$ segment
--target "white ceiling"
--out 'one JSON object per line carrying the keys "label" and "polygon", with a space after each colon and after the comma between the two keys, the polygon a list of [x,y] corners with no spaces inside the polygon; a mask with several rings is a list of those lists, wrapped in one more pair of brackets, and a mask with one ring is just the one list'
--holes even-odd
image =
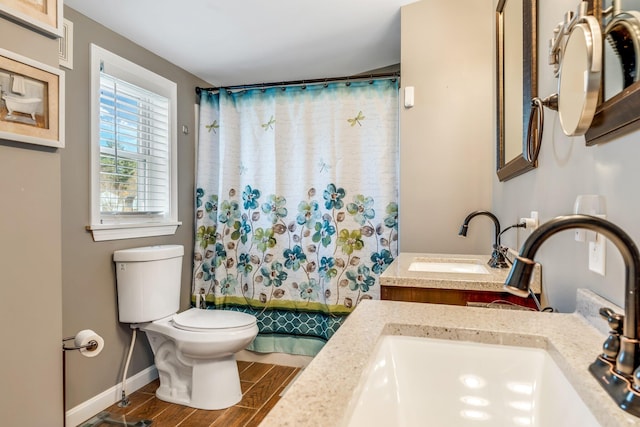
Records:
{"label": "white ceiling", "polygon": [[346,76],[365,72],[400,62],[400,7],[415,0],[182,0],[64,0],[65,4],[158,55],[216,86],[224,86]]}

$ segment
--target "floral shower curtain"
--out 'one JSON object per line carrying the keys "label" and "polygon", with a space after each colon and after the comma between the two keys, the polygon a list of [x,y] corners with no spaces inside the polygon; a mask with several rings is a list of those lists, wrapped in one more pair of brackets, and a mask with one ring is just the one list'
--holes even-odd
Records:
{"label": "floral shower curtain", "polygon": [[232,309],[250,313],[257,317],[260,332],[251,349],[314,355],[338,328],[345,318],[362,300],[380,298],[379,276],[397,255],[398,205],[398,80],[390,79],[277,87],[236,91],[201,92],[197,161],[196,229],[193,291],[203,298],[208,308]]}

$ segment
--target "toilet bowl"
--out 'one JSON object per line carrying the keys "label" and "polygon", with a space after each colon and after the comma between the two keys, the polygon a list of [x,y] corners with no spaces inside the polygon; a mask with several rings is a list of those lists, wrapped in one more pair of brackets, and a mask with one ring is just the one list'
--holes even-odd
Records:
{"label": "toilet bowl", "polygon": [[160,380],[160,385],[156,392],[158,399],[205,410],[223,409],[239,402],[242,396],[235,354],[252,342],[258,332],[255,316],[239,312],[222,310],[201,310],[194,307],[178,314],[179,304],[183,247],[178,245],[164,245],[114,251],[117,281],[119,320],[145,332],[151,346]]}
{"label": "toilet bowl", "polygon": [[146,333],[153,351],[156,367],[159,373],[160,385],[155,394],[162,400],[201,409],[213,410],[226,408],[239,402],[242,396],[235,354],[252,342],[258,332],[255,317],[244,313],[218,310],[202,310],[193,308],[184,312],[149,323],[139,328]]}

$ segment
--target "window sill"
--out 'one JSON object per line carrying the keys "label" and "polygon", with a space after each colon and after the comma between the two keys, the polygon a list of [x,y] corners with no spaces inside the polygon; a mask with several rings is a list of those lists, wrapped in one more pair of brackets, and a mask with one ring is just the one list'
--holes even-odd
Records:
{"label": "window sill", "polygon": [[177,221],[175,222],[154,223],[132,224],[99,224],[87,226],[86,229],[92,233],[94,241],[105,241],[125,239],[171,235],[175,234],[178,226],[183,223]]}

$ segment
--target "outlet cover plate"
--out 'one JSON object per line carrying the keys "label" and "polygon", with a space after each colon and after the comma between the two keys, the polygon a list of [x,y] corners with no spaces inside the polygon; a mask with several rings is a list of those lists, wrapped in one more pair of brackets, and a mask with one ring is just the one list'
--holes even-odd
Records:
{"label": "outlet cover plate", "polygon": [[597,234],[595,241],[589,241],[589,270],[590,270],[603,276],[605,276],[605,263],[606,243],[606,239],[601,234]]}

